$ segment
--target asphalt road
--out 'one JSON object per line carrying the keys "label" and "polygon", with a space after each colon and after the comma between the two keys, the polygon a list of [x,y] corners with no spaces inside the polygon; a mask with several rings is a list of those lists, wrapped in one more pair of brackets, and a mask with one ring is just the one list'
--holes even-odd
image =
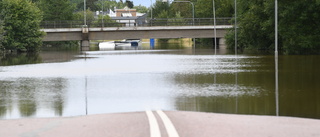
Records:
{"label": "asphalt road", "polygon": [[193,112],[169,111],[147,111],[145,112],[139,112],[112,114],[105,114],[73,117],[51,118],[30,118],[10,120],[0,120],[0,137],[320,137],[320,120],[288,117],[261,116],[239,115],[224,114]]}

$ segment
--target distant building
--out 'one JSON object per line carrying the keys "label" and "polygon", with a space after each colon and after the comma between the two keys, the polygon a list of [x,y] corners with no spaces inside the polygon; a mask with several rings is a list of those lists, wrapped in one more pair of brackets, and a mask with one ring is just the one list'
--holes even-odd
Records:
{"label": "distant building", "polygon": [[110,16],[112,20],[114,20],[117,22],[122,24],[122,26],[130,27],[131,26],[143,26],[146,24],[146,20],[147,14],[145,13],[140,13],[135,10],[137,9],[131,9],[127,7],[123,8],[125,9],[115,9],[115,11],[110,10],[105,12],[100,11],[96,11],[95,16],[95,18],[98,18],[98,15],[102,14]]}
{"label": "distant building", "polygon": [[137,9],[130,9],[127,7],[123,8],[125,9],[116,9],[115,12],[113,12],[111,11],[108,15],[112,18],[110,19],[114,20],[119,23],[123,24],[123,26],[128,26],[126,27],[133,26],[142,26],[146,24],[146,13],[140,13],[135,10]]}

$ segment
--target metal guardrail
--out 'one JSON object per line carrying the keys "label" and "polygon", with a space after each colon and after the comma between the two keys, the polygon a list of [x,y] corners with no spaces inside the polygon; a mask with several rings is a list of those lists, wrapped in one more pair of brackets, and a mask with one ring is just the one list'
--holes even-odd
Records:
{"label": "metal guardrail", "polygon": [[[214,19],[212,18],[194,18],[196,19],[190,18],[172,18],[168,19],[154,19],[150,20],[150,21],[149,25],[152,26],[201,26],[210,25],[214,25]],[[216,21],[216,25],[231,25],[231,19],[233,18],[217,18]]]}
{"label": "metal guardrail", "polygon": [[[214,23],[214,19],[212,18],[194,18],[196,19],[190,18],[167,18],[165,19],[161,18],[159,19],[139,20],[129,20],[123,19],[119,20],[107,20],[109,21],[95,20],[94,21],[88,20],[87,22],[87,26],[92,28],[93,27],[133,27],[142,26],[140,27],[147,26],[198,26],[213,25]],[[81,20],[60,20],[58,21],[42,21],[41,23],[41,27],[44,28],[79,28],[83,27],[85,21]],[[231,18],[216,18],[216,24],[219,25],[231,25]]]}

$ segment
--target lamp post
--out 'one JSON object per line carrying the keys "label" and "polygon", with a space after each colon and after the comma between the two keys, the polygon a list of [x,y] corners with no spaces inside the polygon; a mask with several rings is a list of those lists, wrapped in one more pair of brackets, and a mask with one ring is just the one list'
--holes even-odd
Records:
{"label": "lamp post", "polygon": [[84,26],[86,27],[87,26],[86,17],[86,0],[84,0]]}
{"label": "lamp post", "polygon": [[235,28],[235,55],[237,55],[237,0],[235,0],[235,26],[234,24]]}
{"label": "lamp post", "polygon": [[276,96],[275,98],[276,100],[276,116],[279,116],[279,86],[278,69],[278,2],[279,1],[275,0],[275,78],[276,76],[275,83],[275,88],[276,94],[275,92]]}
{"label": "lamp post", "polygon": [[104,0],[101,0],[102,4],[102,22],[101,20],[102,24],[102,28],[104,28]]}
{"label": "lamp post", "polygon": [[153,19],[153,11],[152,4],[152,0],[150,0],[151,2],[150,9],[151,7],[151,19]]}
{"label": "lamp post", "polygon": [[278,2],[279,1],[275,0],[275,52],[277,56],[278,54]]}
{"label": "lamp post", "polygon": [[215,56],[217,53],[216,49],[217,51],[217,42],[216,35],[217,37],[216,32],[216,19],[215,8],[215,4],[214,0],[213,1],[213,9],[214,23],[214,33],[215,39],[214,37],[215,43]]}

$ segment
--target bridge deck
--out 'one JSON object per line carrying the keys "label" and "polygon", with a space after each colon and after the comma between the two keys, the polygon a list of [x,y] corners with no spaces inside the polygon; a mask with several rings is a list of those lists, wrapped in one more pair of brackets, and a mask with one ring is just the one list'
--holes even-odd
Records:
{"label": "bridge deck", "polygon": [[[91,40],[105,40],[128,39],[137,39],[158,38],[211,38],[215,37],[213,31],[216,27],[217,31],[217,35],[216,37],[220,38],[224,37],[228,29],[233,28],[233,25],[221,25],[217,26],[164,26],[142,27],[116,27],[94,28],[89,28],[88,39]],[[47,29],[41,29],[48,34],[44,37],[44,41],[62,41],[79,40],[83,40],[82,28],[51,28]]]}

